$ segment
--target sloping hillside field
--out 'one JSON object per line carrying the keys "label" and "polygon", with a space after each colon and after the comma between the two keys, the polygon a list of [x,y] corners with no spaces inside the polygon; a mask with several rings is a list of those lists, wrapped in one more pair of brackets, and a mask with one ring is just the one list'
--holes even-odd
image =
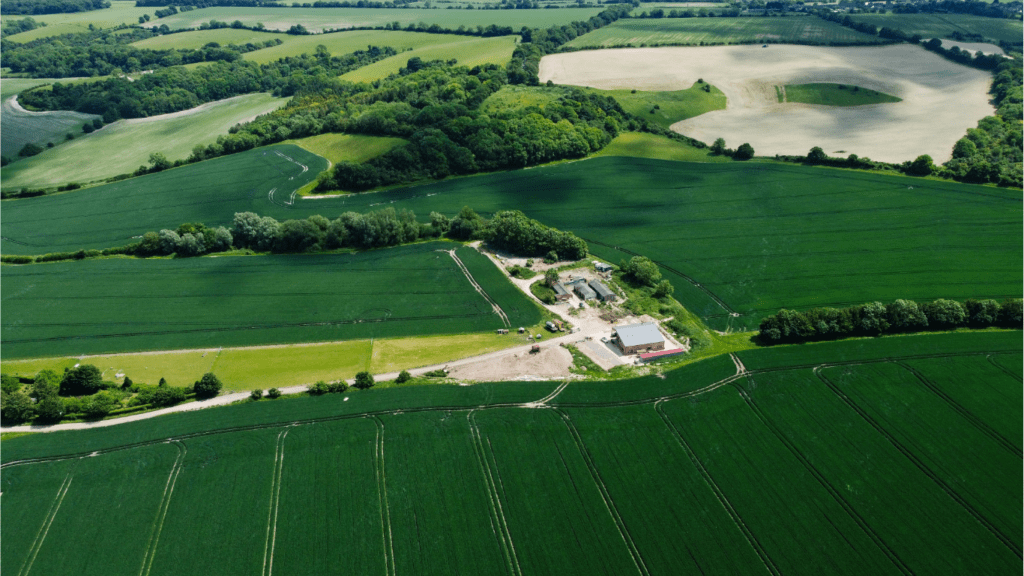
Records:
{"label": "sloping hillside field", "polygon": [[447,252],[456,246],[449,243],[426,243],[406,247],[349,254],[211,258],[137,261],[120,259],[86,261],[8,268],[3,273],[2,351],[4,358],[51,356],[55,355],[339,340],[430,334],[462,333],[536,324],[540,319],[540,309],[514,288],[483,256],[468,248],[459,254],[474,276],[481,258],[496,274],[475,278],[509,317],[508,324],[493,311],[491,304],[480,295]]}
{"label": "sloping hillside field", "polygon": [[[333,218],[348,210],[364,212],[388,206],[413,210],[422,222],[434,210],[453,216],[465,205],[484,213],[516,208],[546,224],[575,232],[588,240],[592,252],[615,263],[637,252],[656,260],[676,288],[675,297],[717,329],[757,326],[761,317],[784,308],[801,309],[907,298],[916,300],[1019,297],[1024,252],[1020,240],[1021,199],[1018,191],[815,167],[751,163],[705,164],[609,157],[523,171],[495,174],[375,193],[302,201],[290,206],[267,197],[269,189],[300,185],[287,179],[301,170],[272,152],[284,147],[271,147],[103,187],[69,194],[5,202],[2,215],[4,253],[28,254],[123,245],[142,233],[198,220],[210,225],[229,225],[234,212],[249,210],[281,220],[318,214]],[[280,166],[284,173],[258,172],[242,161],[247,158]],[[287,147],[292,158],[313,157],[294,147]],[[125,271],[145,263],[124,261]],[[5,295],[11,272],[1,278]]]}
{"label": "sloping hillside field", "polygon": [[[604,89],[680,90],[701,78],[720,89],[728,99],[726,109],[709,112],[673,125],[672,130],[709,143],[721,136],[733,148],[748,141],[759,155],[804,155],[816,145],[831,155],[845,156],[851,153],[887,162],[902,162],[927,153],[939,164],[950,159],[953,146],[979,120],[994,113],[988,93],[992,80],[991,73],[956,64],[920,47],[905,44],[885,47],[734,46],[624,49],[574,52],[544,56],[540,66],[539,80]],[[822,106],[779,102],[775,86],[824,82],[868,89],[901,98],[900,102],[850,107]]]}
{"label": "sloping hillside field", "polygon": [[[1020,363],[1020,332],[1013,331],[860,340],[741,354],[746,372],[724,356],[665,374],[614,383],[517,383],[399,388],[217,408],[213,413],[187,413],[102,429],[41,434],[3,441],[1,569],[10,573],[121,574],[375,574],[807,574],[1014,574],[1021,565],[1021,378],[998,365]],[[986,374],[986,383],[947,377],[949,369]]]}

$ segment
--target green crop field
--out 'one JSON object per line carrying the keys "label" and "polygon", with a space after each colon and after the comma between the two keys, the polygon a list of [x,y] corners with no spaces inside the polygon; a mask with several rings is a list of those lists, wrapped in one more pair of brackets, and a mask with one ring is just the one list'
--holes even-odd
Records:
{"label": "green crop field", "polygon": [[[829,343],[833,357],[857,357],[857,361],[824,366],[787,364],[803,346],[756,350],[773,367],[742,372],[725,356],[656,376],[612,383],[516,383],[396,388],[223,407],[98,429],[22,436],[3,440],[0,563],[3,571],[56,573],[249,574],[256,572],[374,573],[747,574],[1014,574],[1021,563],[1020,378],[994,366],[1020,359],[1020,331],[888,338]],[[950,368],[962,377],[941,377]],[[547,409],[534,408],[545,397]]]}
{"label": "green crop field", "polygon": [[212,7],[185,12],[150,22],[149,26],[166,24],[172,29],[197,28],[203,23],[213,20],[231,23],[237,20],[248,26],[263,23],[267,29],[285,30],[294,25],[301,25],[314,33],[329,29],[342,29],[356,27],[375,27],[397,22],[402,26],[423,23],[427,25],[437,24],[446,28],[456,29],[460,26],[471,27],[495,25],[512,27],[515,31],[524,27],[537,28],[546,28],[575,21],[584,21],[601,12],[603,8],[558,9],[548,10],[499,10],[382,9],[376,8],[278,8],[258,7],[254,8]]}
{"label": "green crop field", "polygon": [[[70,133],[77,137],[82,135],[81,127],[99,116],[68,111],[59,111],[39,113],[24,111],[15,106],[13,95],[27,88],[46,83],[50,80],[30,79],[3,79],[2,109],[0,113],[0,154],[12,160],[16,159],[20,150],[27,144],[32,143],[44,148],[50,143],[57,145],[65,143],[66,134]],[[7,171],[5,166],[4,173],[5,179]],[[15,85],[7,86],[8,82]]]}
{"label": "green crop field", "polygon": [[886,43],[884,39],[867,35],[809,15],[783,18],[698,18],[624,19],[571,40],[566,46],[574,48],[632,46],[726,44],[768,42],[774,43],[833,44],[869,44]]}
{"label": "green crop field", "polygon": [[516,38],[512,36],[488,38],[443,34],[374,30],[357,30],[325,34],[299,36],[231,29],[195,31],[154,37],[134,43],[139,48],[159,49],[180,48],[200,48],[210,42],[216,42],[222,45],[258,42],[275,39],[283,40],[283,44],[244,54],[244,59],[263,64],[291,56],[314,53],[318,45],[323,45],[333,55],[342,55],[365,49],[370,45],[395,48],[403,54],[371,65],[372,79],[394,73],[415,55],[425,60],[456,58],[461,64],[469,67],[490,63],[505,65],[510,60]]}
{"label": "green crop field", "polygon": [[780,102],[800,103],[833,106],[852,106],[899,102],[903,99],[880,92],[860,87],[825,83],[811,83],[813,84],[785,85],[780,93]]}
{"label": "green crop field", "polygon": [[1000,19],[962,14],[858,14],[850,16],[854,21],[872,24],[880,28],[884,27],[897,28],[909,34],[917,34],[926,39],[935,38],[949,38],[954,31],[966,34],[979,34],[985,38],[996,42],[1003,41],[1020,44],[1024,33],[1024,29],[1020,20]]}
{"label": "green crop field", "polygon": [[484,331],[513,326],[532,326],[540,320],[540,309],[514,288],[492,264],[494,275],[465,252],[467,266],[508,317],[508,323],[493,312],[491,304],[477,292],[447,252],[455,246],[447,243],[426,243],[405,247],[348,254],[135,260],[109,259],[10,268],[3,273],[3,357],[10,358],[192,348],[342,340]]}
{"label": "green crop field", "polygon": [[[160,8],[137,8],[134,1],[128,0],[112,0],[110,8],[83,12],[35,15],[31,17],[38,22],[45,22],[46,26],[4,38],[14,42],[27,42],[41,38],[73,33],[78,33],[87,31],[90,24],[98,28],[108,28],[123,24],[137,24],[139,17],[145,14],[153,15],[153,11]],[[2,19],[21,19],[25,17],[20,15],[4,15]]]}
{"label": "green crop field", "polygon": [[[676,289],[675,297],[716,329],[756,327],[761,318],[782,308],[801,309],[907,298],[916,300],[1020,297],[1022,249],[1019,231],[1021,200],[1012,190],[824,168],[764,163],[684,163],[611,156],[535,169],[460,179],[370,194],[302,201],[292,206],[275,204],[266,198],[273,184],[256,178],[197,206],[194,199],[210,195],[198,186],[224,188],[207,181],[223,165],[246,173],[246,155],[238,155],[117,184],[70,194],[8,202],[2,213],[4,253],[25,254],[120,245],[145,232],[197,220],[212,224],[228,224],[234,212],[248,210],[282,219],[321,214],[332,218],[346,210],[369,211],[382,204],[413,210],[422,220],[434,210],[454,216],[466,204],[483,213],[516,208],[546,224],[574,232],[588,240],[592,253],[615,263],[637,252],[656,260]],[[116,199],[118,221],[97,220]],[[263,161],[261,150],[245,153]]]}
{"label": "green crop field", "polygon": [[283,106],[288,99],[272,97],[268,94],[256,93],[210,103],[187,111],[148,118],[118,121],[90,134],[76,133],[77,139],[2,169],[4,189],[31,187],[49,187],[71,182],[87,183],[134,171],[141,165],[147,165],[151,153],[162,153],[171,161],[187,158],[195,145],[213,143],[233,126]]}

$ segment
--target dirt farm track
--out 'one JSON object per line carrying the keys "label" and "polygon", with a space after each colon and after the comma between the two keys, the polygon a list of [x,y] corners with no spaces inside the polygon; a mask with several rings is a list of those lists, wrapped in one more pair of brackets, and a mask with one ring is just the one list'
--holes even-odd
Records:
{"label": "dirt farm track", "polygon": [[[919,47],[909,45],[834,48],[786,45],[750,46],[641,48],[585,51],[545,56],[541,62],[540,81],[607,89],[674,90],[689,88],[699,77],[722,90],[728,98],[727,109],[711,112],[674,124],[671,129],[706,142],[723,137],[731,148],[748,141],[759,155],[804,154],[815,145],[832,155],[856,154],[880,161],[901,162],[927,153],[938,163],[949,160],[954,143],[982,118],[993,113],[987,93],[992,79],[990,73],[953,63]],[[808,83],[851,84],[901,97],[903,102],[850,107],[835,107],[778,102],[775,86]]]}

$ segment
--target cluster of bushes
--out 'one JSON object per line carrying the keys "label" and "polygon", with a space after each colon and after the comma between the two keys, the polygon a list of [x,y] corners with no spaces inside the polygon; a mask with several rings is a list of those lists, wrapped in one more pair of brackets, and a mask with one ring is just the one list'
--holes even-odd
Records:
{"label": "cluster of bushes", "polygon": [[[265,397],[274,400],[281,397],[282,393],[279,389],[275,387],[266,391]],[[264,391],[261,389],[254,389],[250,394],[250,398],[256,402],[264,397]],[[323,384],[322,382],[318,382],[317,385]]]}
{"label": "cluster of bushes", "polygon": [[307,390],[307,393],[314,396],[318,396],[330,393],[345,393],[348,389],[347,383],[343,381],[335,382],[329,384],[323,381],[319,381],[314,384],[309,386]]}
{"label": "cluster of bushes", "polygon": [[30,17],[22,19],[5,19],[2,23],[2,36],[6,36],[28,31],[45,26],[46,26],[46,22],[38,22]]}
{"label": "cluster of bushes", "polygon": [[109,8],[112,4],[107,0],[7,0],[0,5],[0,15],[34,15],[81,12]]}
{"label": "cluster of bushes", "polygon": [[[752,146],[748,143],[742,143],[735,151],[726,147],[726,141],[722,138],[717,138],[711,146],[710,150],[712,154],[728,156],[738,160],[748,160],[754,157],[755,152]],[[707,84],[704,88],[708,88]]]}
{"label": "cluster of bushes", "polygon": [[[196,69],[187,69],[177,66],[162,68],[133,80],[121,77],[114,77],[102,81],[78,84],[54,83],[49,90],[35,90],[22,93],[18,98],[25,105],[41,110],[70,110],[99,115],[108,123],[123,118],[137,118],[185,110],[204,103],[255,92],[272,92],[280,96],[289,96],[304,90],[318,90],[338,83],[338,75],[398,53],[392,48],[371,48],[341,57],[331,57],[326,49],[318,50],[316,54],[285,58],[272,63],[260,64],[238,59],[238,51],[211,47],[199,50],[204,54],[215,52],[227,58]],[[6,59],[6,52],[0,53]]]}
{"label": "cluster of bushes", "polygon": [[586,242],[570,232],[561,231],[544,225],[535,220],[527,218],[520,210],[498,211],[490,221],[486,236],[489,244],[496,248],[524,256],[541,256],[554,252],[554,260],[580,260],[588,255],[588,247]]}
{"label": "cluster of bushes", "polygon": [[663,280],[661,272],[656,263],[643,256],[635,256],[628,260],[622,259],[619,268],[624,278],[632,280],[635,284],[655,289],[650,295],[658,299],[670,296],[674,293],[674,288],[668,280]]}
{"label": "cluster of bushes", "polygon": [[968,300],[963,303],[952,300],[940,299],[932,302],[919,305],[911,300],[898,300],[887,305],[877,302],[839,309],[821,308],[800,312],[782,309],[775,315],[763,319],[759,328],[759,338],[762,344],[791,343],[838,339],[854,336],[877,336],[882,334],[931,330],[947,330],[963,327],[983,328],[993,326],[1020,328],[1022,324],[1022,301],[1018,299],[1006,300],[1001,304],[993,300]]}
{"label": "cluster of bushes", "polygon": [[925,49],[932,51],[948,59],[963,65],[977,68],[985,70],[994,70],[1008,60],[1000,54],[985,54],[981,52],[973,53],[967,50],[962,50],[958,47],[954,46],[947,49],[942,47],[942,40],[933,38],[922,44]]}

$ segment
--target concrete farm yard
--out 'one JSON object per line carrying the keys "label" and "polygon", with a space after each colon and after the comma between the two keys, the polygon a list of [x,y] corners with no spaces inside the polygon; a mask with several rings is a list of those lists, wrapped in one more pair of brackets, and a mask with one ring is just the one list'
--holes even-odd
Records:
{"label": "concrete farm yard", "polygon": [[[1019,563],[1020,481],[1002,472],[1020,459],[1020,376],[1006,368],[1021,365],[1018,332],[895,338],[743,352],[736,362],[725,356],[624,386],[595,383],[510,383],[457,387],[427,386],[220,408],[98,430],[46,434],[6,440],[3,458],[4,565],[7,569],[86,574],[130,573],[142,569],[151,574],[251,573],[272,566],[280,573],[311,570],[321,573],[429,572],[610,574],[639,573],[821,573],[939,573],[979,568],[1003,574]],[[786,531],[793,526],[815,535],[816,546],[801,546]],[[868,467],[845,456],[850,450],[872,453]],[[989,381],[981,391],[966,383],[980,373]],[[82,532],[105,544],[85,547]],[[125,501],[116,509],[106,504],[114,497]]]}
{"label": "concrete farm yard", "polygon": [[[711,112],[674,124],[673,130],[709,143],[721,136],[732,145],[749,141],[760,154],[806,154],[811,147],[820,146],[830,154],[855,154],[889,162],[911,160],[919,154],[929,154],[937,161],[949,160],[953,144],[980,119],[993,113],[987,93],[992,78],[988,73],[952,63],[917,47],[906,46],[838,48],[774,45],[767,48],[750,46],[657,48],[586,51],[546,56],[541,62],[541,80],[607,89],[677,90],[688,87],[701,78],[725,92],[728,102],[725,110]],[[902,98],[902,102],[859,107],[825,107],[797,104],[779,104],[774,86],[824,82],[869,88]]]}

